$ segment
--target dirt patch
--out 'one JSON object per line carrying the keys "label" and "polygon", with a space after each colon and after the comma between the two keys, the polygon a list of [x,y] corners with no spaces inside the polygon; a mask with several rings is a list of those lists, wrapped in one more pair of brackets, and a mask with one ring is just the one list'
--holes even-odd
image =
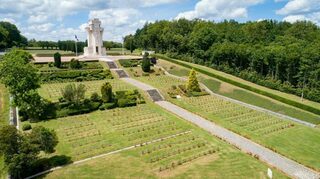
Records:
{"label": "dirt patch", "polygon": [[218,154],[213,154],[208,156],[202,157],[193,161],[183,165],[175,167],[174,169],[169,169],[161,172],[157,171],[156,174],[158,177],[163,178],[170,178],[175,177],[175,176],[183,173],[187,171],[191,168],[195,167],[199,165],[202,166],[210,163],[218,159],[219,158]]}
{"label": "dirt patch", "polygon": [[220,87],[219,92],[224,93],[232,93],[233,92],[235,88],[233,87],[229,84],[225,83],[221,83]]}

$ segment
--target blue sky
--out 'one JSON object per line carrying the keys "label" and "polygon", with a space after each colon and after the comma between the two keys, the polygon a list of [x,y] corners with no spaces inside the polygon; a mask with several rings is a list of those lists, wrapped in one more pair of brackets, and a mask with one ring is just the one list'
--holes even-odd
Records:
{"label": "blue sky", "polygon": [[75,33],[81,40],[85,40],[86,35],[84,29],[87,21],[92,18],[98,18],[102,20],[102,25],[105,29],[104,40],[121,41],[122,37],[130,33],[134,33],[137,28],[141,28],[146,22],[151,22],[164,19],[171,20],[182,18],[192,19],[199,18],[209,20],[220,21],[226,19],[234,19],[241,22],[250,21],[255,21],[263,19],[275,19],[280,21],[285,20],[285,21],[294,22],[298,20],[309,20],[319,25],[320,23],[320,0],[197,0],[97,0],[19,0],[15,1],[11,0],[0,0],[0,20],[9,21],[15,23],[24,35],[28,38],[34,38],[38,40],[60,40],[73,39]]}

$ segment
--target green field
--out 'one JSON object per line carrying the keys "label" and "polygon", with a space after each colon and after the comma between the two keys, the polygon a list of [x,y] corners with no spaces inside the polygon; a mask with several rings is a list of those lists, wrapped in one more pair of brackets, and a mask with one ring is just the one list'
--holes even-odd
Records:
{"label": "green field", "polygon": [[[136,107],[122,108],[104,111],[98,111],[85,115],[64,118],[36,123],[31,125],[42,125],[56,130],[60,140],[55,155],[63,155],[70,156],[71,160],[75,161],[89,157],[145,142],[170,136],[177,134],[182,134],[177,136],[139,147],[114,155],[86,162],[79,165],[72,165],[60,170],[53,172],[46,176],[48,178],[72,178],[76,177],[87,178],[97,177],[106,178],[125,178],[130,176],[132,178],[151,178],[174,177],[182,178],[196,175],[200,177],[219,177],[223,178],[227,176],[235,178],[266,178],[266,170],[269,167],[251,156],[247,155],[214,137],[200,129],[173,115],[165,111],[155,104],[149,102],[145,104]],[[275,177],[280,178],[286,177],[274,169]]]}
{"label": "green field", "polygon": [[[7,125],[9,121],[9,112],[10,108],[9,95],[8,91],[5,87],[4,85],[0,84],[0,127],[4,125]],[[3,159],[0,155],[0,178],[2,179],[7,178],[7,174],[5,171]]]}
{"label": "green field", "polygon": [[[100,95],[100,90],[103,83],[108,82],[110,82],[113,87],[113,90],[116,91],[130,90],[135,89],[134,87],[118,79],[108,79],[106,80],[93,81],[77,82],[73,82],[76,84],[84,84],[86,87],[86,97],[90,97],[92,93],[96,92]],[[59,98],[62,97],[61,90],[67,85],[71,83],[52,83],[50,84],[42,84],[40,89],[39,90],[40,95],[47,99],[51,100],[52,101],[58,101]]]}
{"label": "green field", "polygon": [[52,54],[52,55],[57,52],[61,53],[60,54],[64,55],[69,54],[67,55],[76,54],[70,51],[66,51],[55,49],[26,49],[28,50],[24,50],[30,53],[35,55]]}
{"label": "green field", "polygon": [[320,171],[320,161],[319,163],[320,154],[318,150],[320,147],[320,129],[307,127],[302,125],[272,116],[262,112],[255,111],[246,107],[236,104],[214,96],[207,96],[192,98],[184,97],[181,99],[172,99],[166,94],[172,85],[184,84],[184,81],[168,76],[161,76],[139,77],[138,80],[151,85],[159,89],[166,98],[168,100],[188,110],[206,118],[209,120],[238,133],[256,142],[261,144],[305,165]]}
{"label": "green field", "polygon": [[[272,111],[290,116],[302,120],[312,123],[316,124],[320,124],[320,116],[300,109],[292,106],[287,105],[278,101],[272,99],[252,92],[235,86],[230,84],[202,74],[198,74],[199,80],[204,84],[212,91],[215,93],[234,99],[250,104],[264,108]],[[185,68],[180,66],[163,60],[159,60],[158,65],[166,69],[170,73],[177,76],[183,77],[187,77],[190,69]]]}

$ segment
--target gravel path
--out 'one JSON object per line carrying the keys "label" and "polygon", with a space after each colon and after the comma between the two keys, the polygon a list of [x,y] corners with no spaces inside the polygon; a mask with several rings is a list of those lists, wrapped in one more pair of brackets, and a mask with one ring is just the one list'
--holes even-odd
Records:
{"label": "gravel path", "polygon": [[[186,110],[171,103],[166,101],[156,101],[155,103],[167,110],[188,121],[198,126],[216,136],[223,139],[228,142],[246,152],[256,156],[261,160],[273,166],[282,171],[288,175],[294,178],[305,179],[319,179],[320,175],[319,173],[300,164],[258,144],[235,133],[229,130],[219,126],[214,123],[207,120],[201,117]],[[156,89],[149,85],[141,82],[137,80],[130,78],[123,79],[123,80],[145,91]]]}

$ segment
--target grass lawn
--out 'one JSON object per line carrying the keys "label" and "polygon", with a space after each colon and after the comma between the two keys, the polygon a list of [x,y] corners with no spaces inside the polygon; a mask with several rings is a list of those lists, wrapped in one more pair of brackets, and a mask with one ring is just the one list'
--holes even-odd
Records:
{"label": "grass lawn", "polygon": [[101,86],[106,82],[110,82],[113,87],[113,91],[131,90],[136,88],[118,79],[108,79],[106,80],[92,81],[78,82],[56,83],[46,84],[42,84],[40,89],[39,90],[40,95],[47,99],[51,100],[52,101],[58,101],[59,98],[62,97],[61,90],[67,85],[71,83],[80,84],[84,84],[86,87],[86,97],[90,97],[91,94],[95,92],[100,93]]}
{"label": "grass lawn", "polygon": [[[59,142],[56,152],[52,155],[63,155],[70,156],[73,161],[75,161],[92,156],[141,143],[185,132],[190,132],[184,134],[139,147],[116,154],[86,162],[78,165],[71,165],[47,175],[46,178],[73,178],[77,177],[86,178],[171,178],[181,178],[197,176],[200,177],[214,177],[223,178],[227,177],[238,178],[266,178],[267,165],[244,153],[195,126],[179,118],[164,110],[160,107],[148,101],[147,104],[139,105],[135,107],[125,108],[120,108],[104,111],[97,111],[89,114],[34,123],[32,125],[42,125],[49,128],[55,129],[59,138]],[[275,178],[287,178],[283,174],[274,169]]]}
{"label": "grass lawn", "polygon": [[238,133],[280,153],[307,166],[311,167],[319,171],[320,169],[320,154],[318,150],[320,147],[320,129],[307,127],[299,124],[272,116],[265,113],[253,110],[235,103],[230,102],[218,97],[208,95],[206,96],[191,98],[183,97],[180,99],[172,99],[166,94],[168,89],[173,85],[182,84],[186,82],[169,76],[161,75],[163,76],[138,77],[137,79],[143,82],[151,85],[159,89],[166,98],[168,100],[188,110],[206,118],[209,120]]}
{"label": "grass lawn", "polygon": [[34,55],[40,54],[38,55],[45,54],[52,54],[52,55],[57,52],[58,52],[63,55],[68,54],[73,54],[75,53],[70,51],[66,51],[55,49],[34,49],[36,50],[32,49],[26,49],[28,50],[24,50],[32,54],[36,54]]}
{"label": "grass lawn", "polygon": [[[4,125],[7,125],[9,121],[9,114],[10,108],[9,95],[8,91],[3,84],[0,84],[0,127]],[[0,156],[0,178],[2,179],[7,178],[7,174],[5,170],[4,162],[2,156]]]}
{"label": "grass lawn", "polygon": [[[250,104],[257,106],[276,112],[290,116],[302,120],[312,123],[316,124],[320,124],[320,116],[292,106],[287,105],[278,101],[272,99],[252,92],[221,81],[211,77],[198,73],[199,80],[204,84],[212,91],[218,94],[231,98]],[[190,70],[184,67],[162,60],[159,60],[158,65],[163,67],[170,73],[177,76],[183,77],[187,77]]]}
{"label": "grass lawn", "polygon": [[295,95],[290,94],[281,92],[279,91],[264,87],[248,81],[242,79],[226,73],[207,67],[200,65],[187,62],[179,60],[176,60],[184,64],[186,64],[199,69],[209,72],[218,76],[223,76],[221,77],[227,78],[234,81],[239,82],[245,85],[253,87],[257,89],[271,93],[275,95],[280,96],[284,98],[289,99],[298,103],[299,103],[318,109],[320,109],[320,103],[314,102],[309,100],[305,100],[301,101],[300,97]]}

